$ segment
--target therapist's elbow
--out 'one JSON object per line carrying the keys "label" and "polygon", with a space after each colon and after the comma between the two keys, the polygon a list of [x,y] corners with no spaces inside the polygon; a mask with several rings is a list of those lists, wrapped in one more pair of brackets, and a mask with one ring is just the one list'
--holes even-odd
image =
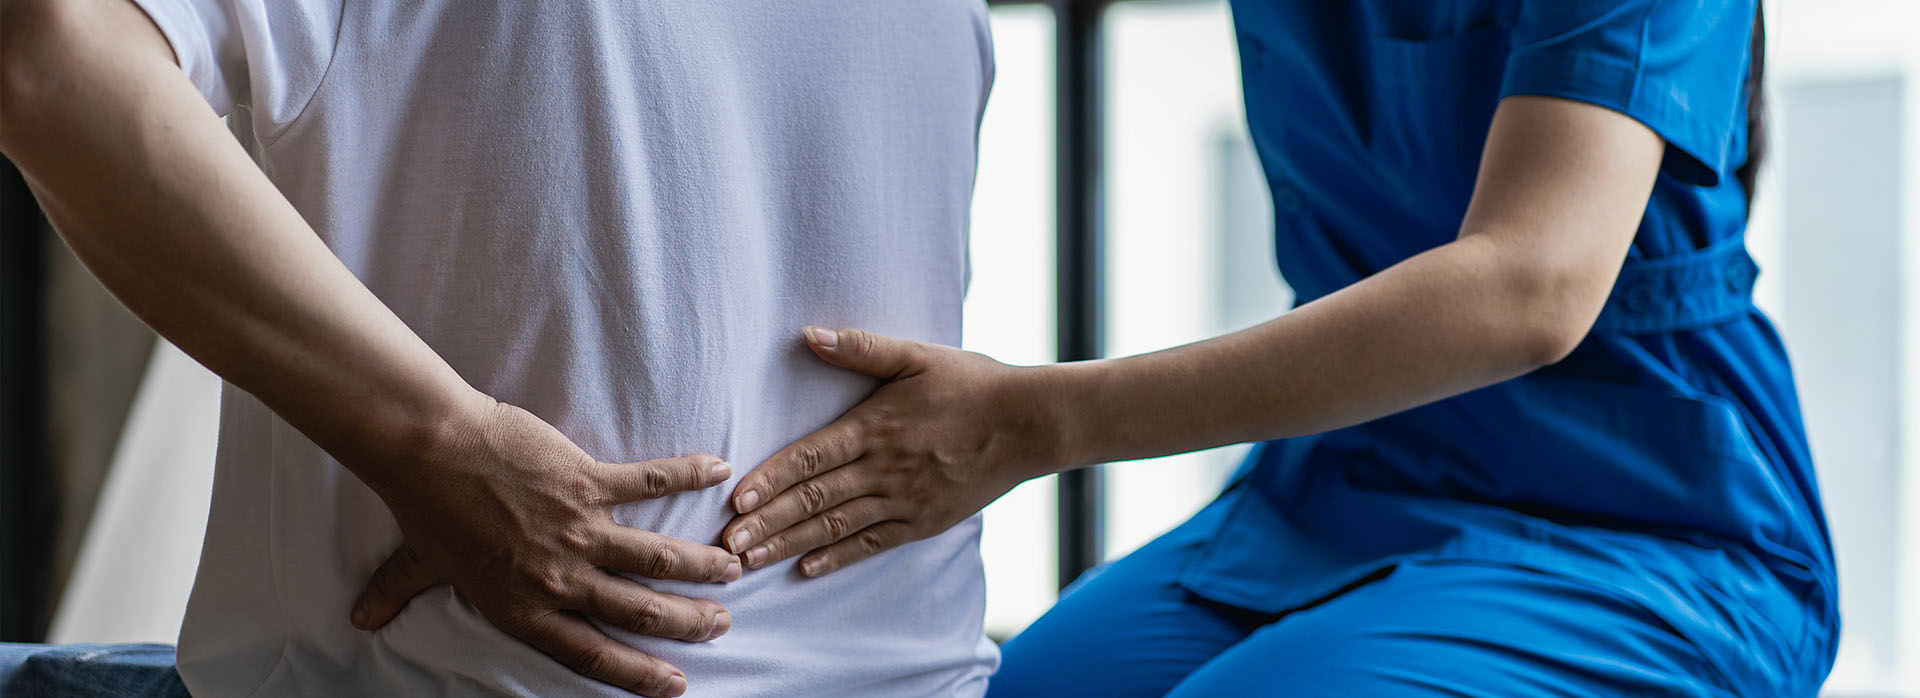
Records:
{"label": "therapist's elbow", "polygon": [[1572,353],[1590,333],[1610,286],[1589,271],[1577,268],[1569,269],[1543,264],[1526,264],[1510,270],[1501,286],[1509,351],[1516,368],[1524,372],[1560,362]]}
{"label": "therapist's elbow", "polygon": [[1555,364],[1567,358],[1585,338],[1592,324],[1591,319],[1583,323],[1576,320],[1558,319],[1537,321],[1525,329],[1526,335],[1518,352],[1518,359],[1522,367],[1529,370]]}

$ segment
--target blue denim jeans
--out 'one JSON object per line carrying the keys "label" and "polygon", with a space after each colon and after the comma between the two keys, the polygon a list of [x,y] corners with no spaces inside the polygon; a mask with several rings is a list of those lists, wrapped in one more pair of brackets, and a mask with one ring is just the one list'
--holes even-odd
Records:
{"label": "blue denim jeans", "polygon": [[189,695],[175,668],[175,648],[162,644],[89,644],[55,645],[0,643],[0,696],[31,698],[185,698]]}

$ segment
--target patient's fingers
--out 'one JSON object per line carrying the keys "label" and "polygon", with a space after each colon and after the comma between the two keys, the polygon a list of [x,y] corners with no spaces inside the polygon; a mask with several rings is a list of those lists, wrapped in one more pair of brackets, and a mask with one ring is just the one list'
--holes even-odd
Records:
{"label": "patient's fingers", "polygon": [[591,555],[591,561],[596,565],[623,571],[649,578],[705,582],[733,582],[741,577],[741,563],[735,555],[716,547],[703,545],[641,529],[609,524],[603,542]]}
{"label": "patient's fingers", "polygon": [[705,453],[686,456],[617,464],[601,463],[595,466],[598,481],[605,485],[609,504],[660,498],[673,493],[706,488],[726,482],[732,474],[730,466],[717,457]]}
{"label": "patient's fingers", "polygon": [[906,523],[898,521],[886,521],[866,528],[824,549],[805,556],[800,563],[801,572],[809,577],[817,577],[845,567],[863,559],[914,540],[911,529]]}
{"label": "patient's fingers", "polygon": [[863,427],[853,412],[787,446],[742,478],[734,493],[733,502],[737,512],[744,514],[771,500],[792,486],[857,459],[863,452],[862,439]]}
{"label": "patient's fingers", "polygon": [[861,477],[859,464],[850,464],[846,467],[837,468],[791,487],[751,513],[738,516],[723,530],[722,544],[734,554],[744,554],[756,543],[857,497],[874,493],[869,483]]}
{"label": "patient's fingers", "polygon": [[774,535],[761,544],[752,547],[745,554],[747,567],[758,569],[772,563],[837,542],[886,519],[884,499],[870,496],[858,498],[835,507]]}
{"label": "patient's fingers", "polygon": [[401,612],[410,600],[423,591],[442,582],[421,564],[412,548],[404,543],[375,570],[360,599],[356,602],[351,618],[352,625],[363,630],[373,630],[382,627]]}
{"label": "patient's fingers", "polygon": [[678,669],[667,663],[611,639],[576,614],[556,610],[516,626],[514,635],[581,675],[646,696],[670,698],[682,695],[687,689],[687,679]]}
{"label": "patient's fingers", "polygon": [[595,579],[585,581],[580,610],[606,623],[642,635],[701,642],[714,639],[730,629],[730,616],[725,607],[715,602],[656,592],[640,584],[612,574],[601,574]]}

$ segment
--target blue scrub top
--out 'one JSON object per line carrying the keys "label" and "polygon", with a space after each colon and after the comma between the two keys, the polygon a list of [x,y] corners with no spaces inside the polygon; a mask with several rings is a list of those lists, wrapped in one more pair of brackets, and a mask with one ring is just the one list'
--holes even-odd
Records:
{"label": "blue scrub top", "polygon": [[1753,1],[1359,0],[1335,2],[1233,0],[1249,126],[1274,197],[1278,265],[1303,304],[1458,236],[1495,106],[1508,95],[1546,95],[1594,103],[1639,120],[1666,139],[1668,152],[1619,281],[1592,333],[1566,360],[1523,377],[1354,427],[1259,445],[1235,482],[1244,491],[1209,548],[1182,577],[1188,589],[1218,602],[1271,614],[1303,607],[1402,559],[1449,559],[1517,565],[1589,579],[1632,596],[1706,647],[1731,647],[1736,663],[1774,663],[1780,670],[1824,673],[1833,654],[1837,622],[1832,556],[1788,361],[1773,327],[1750,303],[1756,269],[1743,248],[1748,196],[1734,174],[1746,159],[1747,67],[1756,8]]}

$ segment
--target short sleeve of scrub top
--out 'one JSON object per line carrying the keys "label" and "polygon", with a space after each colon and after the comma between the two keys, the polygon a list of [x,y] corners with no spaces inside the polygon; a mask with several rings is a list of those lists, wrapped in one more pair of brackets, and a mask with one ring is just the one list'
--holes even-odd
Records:
{"label": "short sleeve of scrub top", "polygon": [[1615,110],[1642,122],[1670,144],[1663,167],[1666,173],[1692,185],[1713,186],[1744,157],[1747,54],[1755,13],[1754,0],[1571,2],[1563,0],[1529,0],[1522,3],[1511,35],[1512,45],[1500,96],[1544,95],[1584,101]]}

